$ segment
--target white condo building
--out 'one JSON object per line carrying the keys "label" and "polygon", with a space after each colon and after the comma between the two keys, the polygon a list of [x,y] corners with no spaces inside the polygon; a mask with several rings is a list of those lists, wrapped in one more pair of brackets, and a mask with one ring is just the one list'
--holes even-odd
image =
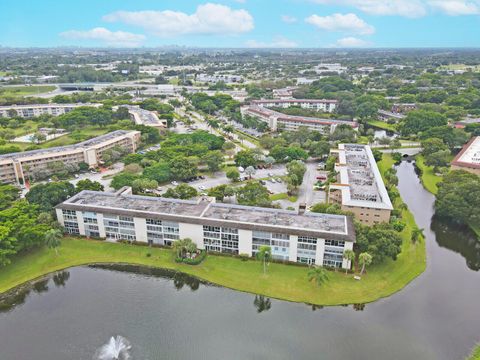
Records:
{"label": "white condo building", "polygon": [[78,107],[101,107],[103,104],[95,103],[86,103],[64,104],[58,104],[38,104],[20,105],[0,106],[0,117],[5,117],[7,118],[17,116],[23,118],[30,118],[35,117],[46,114],[48,115],[57,116],[67,113]]}
{"label": "white condo building", "polygon": [[105,238],[110,241],[126,240],[168,246],[178,239],[191,238],[200,249],[223,253],[255,255],[261,245],[271,246],[273,257],[278,260],[297,262],[335,267],[350,268],[350,264],[343,257],[344,250],[353,248],[355,233],[353,222],[349,216],[311,213],[298,213],[294,211],[216,203],[214,199],[205,197],[195,201],[132,195],[130,187],[125,187],[114,193],[84,191],[56,206],[57,219],[69,234]]}

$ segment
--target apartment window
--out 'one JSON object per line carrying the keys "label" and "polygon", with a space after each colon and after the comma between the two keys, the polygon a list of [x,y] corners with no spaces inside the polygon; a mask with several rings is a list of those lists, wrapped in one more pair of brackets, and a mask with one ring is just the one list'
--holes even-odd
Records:
{"label": "apartment window", "polygon": [[65,221],[64,224],[65,231],[70,234],[78,235],[80,234],[79,230],[78,223],[74,222]]}
{"label": "apartment window", "polygon": [[223,227],[207,226],[203,226],[203,239],[205,248],[207,251],[211,251],[238,254],[238,241],[239,243],[238,229],[232,228]]}

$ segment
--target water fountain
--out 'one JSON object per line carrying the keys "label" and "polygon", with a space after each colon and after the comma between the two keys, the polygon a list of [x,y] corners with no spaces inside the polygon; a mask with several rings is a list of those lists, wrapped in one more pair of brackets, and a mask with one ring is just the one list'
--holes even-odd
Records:
{"label": "water fountain", "polygon": [[126,360],[130,359],[130,355],[129,351],[131,348],[130,342],[125,338],[119,335],[115,337],[111,337],[108,343],[104,344],[96,353],[93,360]]}

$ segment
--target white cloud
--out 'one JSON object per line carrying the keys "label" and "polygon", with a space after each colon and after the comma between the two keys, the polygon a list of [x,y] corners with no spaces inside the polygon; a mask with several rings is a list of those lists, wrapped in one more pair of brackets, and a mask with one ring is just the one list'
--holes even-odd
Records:
{"label": "white cloud", "polygon": [[327,16],[322,17],[314,14],[310,16],[305,19],[306,22],[315,26],[321,29],[329,31],[339,31],[344,32],[364,35],[373,34],[375,31],[374,27],[368,24],[363,20],[359,18],[356,14],[351,13],[345,14],[335,13],[335,14]]}
{"label": "white cloud", "polygon": [[273,41],[269,43],[255,40],[248,40],[245,44],[247,47],[252,48],[294,48],[298,46],[298,45],[295,41],[282,37],[276,37]]}
{"label": "white cloud", "polygon": [[138,46],[145,40],[145,36],[141,34],[137,34],[121,31],[117,31],[113,32],[105,28],[101,27],[97,27],[90,30],[83,31],[77,30],[72,30],[60,33],[60,37],[61,36],[67,39],[78,40],[89,40],[100,41],[110,46],[125,47],[134,47]]}
{"label": "white cloud", "polygon": [[467,1],[459,0],[432,0],[434,1],[429,1],[429,5],[433,8],[445,13],[445,14],[453,16],[464,15],[474,15],[480,13],[480,5],[477,3]]}
{"label": "white cloud", "polygon": [[436,10],[451,16],[460,15],[480,14],[480,0],[310,0],[316,3],[323,4],[330,4],[348,6],[353,7],[365,13],[373,15],[396,15],[411,18],[416,18],[424,16],[431,10]]}
{"label": "white cloud", "polygon": [[282,15],[281,18],[283,22],[288,23],[293,23],[297,22],[297,18],[292,16],[286,15]]}
{"label": "white cloud", "polygon": [[347,37],[339,39],[336,43],[334,47],[350,48],[357,47],[364,47],[370,45],[371,45],[371,43],[362,39],[357,38],[353,37]]}
{"label": "white cloud", "polygon": [[162,37],[173,37],[181,35],[193,34],[216,35],[229,35],[238,34],[250,31],[254,28],[254,23],[253,18],[247,10],[236,10],[224,5],[210,3],[206,3],[198,6],[194,14],[189,14],[172,10],[156,11],[118,11],[107,15],[102,18],[109,22],[122,22],[129,25],[139,26],[156,35]]}
{"label": "white cloud", "polygon": [[313,0],[315,3],[326,4],[345,5],[354,7],[368,14],[377,15],[397,15],[414,18],[424,16],[426,12],[425,2],[421,0]]}

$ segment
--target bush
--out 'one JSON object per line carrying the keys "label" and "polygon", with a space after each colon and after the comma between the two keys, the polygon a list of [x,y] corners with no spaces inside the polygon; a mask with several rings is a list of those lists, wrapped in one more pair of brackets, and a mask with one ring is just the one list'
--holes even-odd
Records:
{"label": "bush", "polygon": [[201,250],[197,257],[193,259],[187,258],[176,257],[175,260],[175,262],[180,263],[182,263],[190,265],[197,265],[201,263],[205,258],[207,254],[205,250]]}

